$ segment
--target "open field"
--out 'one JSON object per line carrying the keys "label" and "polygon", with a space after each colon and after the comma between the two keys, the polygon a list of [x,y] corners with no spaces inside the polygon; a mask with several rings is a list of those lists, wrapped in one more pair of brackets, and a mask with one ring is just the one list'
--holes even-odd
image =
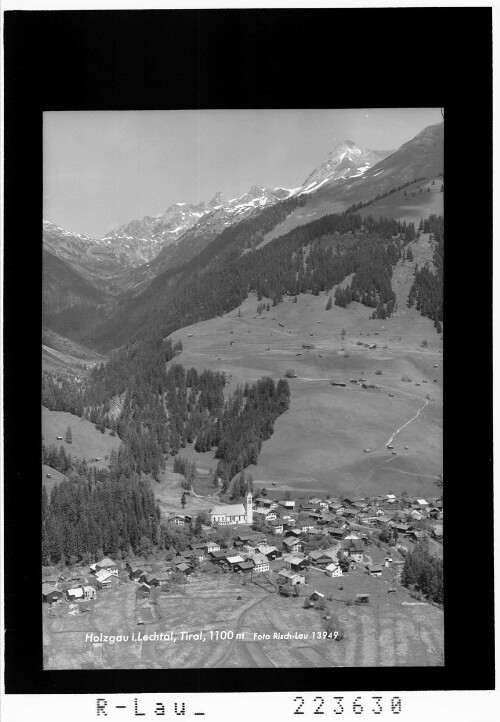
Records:
{"label": "open field", "polygon": [[[207,512],[220,501],[215,497],[199,498],[193,494],[186,495],[186,504],[183,510],[181,503],[181,498],[184,491],[181,486],[182,475],[174,472],[169,468],[159,474],[159,482],[151,481],[151,487],[158,502],[163,515],[166,516],[173,514],[183,514],[195,516],[201,512]],[[181,455],[186,456],[186,449],[181,449]],[[169,462],[171,467],[173,462]]]}
{"label": "open field", "polygon": [[[45,445],[55,444],[58,448],[62,445],[65,449],[66,453],[70,453],[75,457],[89,461],[93,458],[102,457],[102,461],[94,462],[95,468],[107,468],[108,462],[104,460],[105,456],[110,454],[113,449],[118,450],[121,442],[119,438],[110,436],[109,430],[104,434],[97,430],[93,424],[70,413],[50,410],[42,406],[42,432]],[[72,432],[72,444],[67,444],[65,440],[66,429],[70,425]],[[57,436],[62,436],[62,440],[57,440]]]}
{"label": "open field", "polygon": [[[267,592],[247,579],[244,585],[238,575],[221,575],[218,581],[202,576],[193,578],[174,592],[158,594],[149,600],[137,599],[135,583],[128,583],[111,590],[101,591],[95,604],[81,603],[92,611],[74,616],[68,614],[69,605],[63,604],[52,618],[44,607],[44,648],[47,669],[60,669],[90,667],[127,669],[132,668],[293,667],[329,666],[430,666],[442,664],[443,636],[443,612],[431,605],[415,603],[403,588],[397,585],[397,594],[388,594],[387,589],[393,585],[391,570],[385,568],[382,578],[370,578],[359,569],[340,578],[332,579],[319,572],[309,572],[309,585],[301,588],[300,598],[286,598]],[[326,603],[340,619],[346,635],[342,641],[314,639],[312,633],[324,631],[323,613],[313,609],[303,609],[304,597],[315,589],[334,599]],[[127,636],[128,640],[94,644],[86,640],[86,633]],[[369,606],[345,605],[360,591],[370,593]],[[142,607],[151,607],[154,622],[138,626],[139,612]],[[138,638],[139,632],[144,636],[156,632],[170,635],[170,639],[142,640]],[[273,639],[273,634],[296,634],[304,636],[297,639]],[[181,639],[182,632],[201,635],[199,639]],[[228,632],[226,640],[220,637],[223,632]],[[271,634],[270,639],[256,637]]]}
{"label": "open field", "polygon": [[[42,465],[42,484],[46,489],[47,493],[50,495],[52,488],[59,483],[64,480],[65,476],[63,474],[49,466],[45,465]],[[46,478],[49,473],[51,478]]]}
{"label": "open field", "polygon": [[[260,315],[256,313],[257,301],[254,295],[241,304],[241,318],[237,311],[185,328],[172,335],[173,340],[182,339],[184,350],[175,360],[187,366],[224,370],[229,381],[225,391],[234,391],[236,385],[268,375],[276,379],[283,376],[287,368],[293,368],[298,377],[289,380],[292,395],[290,409],[277,420],[272,438],[264,443],[257,465],[248,469],[256,482],[275,483],[277,488],[310,493],[328,492],[334,494],[356,489],[360,493],[387,493],[405,490],[410,494],[432,495],[442,467],[442,343],[430,320],[407,308],[405,301],[412,279],[410,264],[399,263],[394,274],[399,309],[391,319],[370,321],[371,310],[355,302],[347,310],[335,306],[329,311],[325,310],[328,295],[300,295],[296,304],[288,299]],[[427,237],[411,247],[421,263],[433,254]],[[213,454],[198,455],[191,450],[189,454],[201,469],[216,468]],[[378,389],[364,389],[348,381],[363,378]],[[331,387],[331,378],[346,383],[346,387]],[[361,347],[358,342],[377,345],[376,349]],[[314,350],[302,350],[302,344],[314,344]],[[394,444],[395,455],[385,448],[388,443]]]}

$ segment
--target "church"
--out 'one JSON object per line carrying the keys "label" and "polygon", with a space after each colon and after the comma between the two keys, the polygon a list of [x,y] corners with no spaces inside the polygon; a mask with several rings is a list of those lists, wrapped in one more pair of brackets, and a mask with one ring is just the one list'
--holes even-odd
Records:
{"label": "church", "polygon": [[209,515],[211,524],[216,525],[252,524],[253,519],[252,498],[252,494],[249,490],[246,496],[246,503],[216,506],[211,510]]}

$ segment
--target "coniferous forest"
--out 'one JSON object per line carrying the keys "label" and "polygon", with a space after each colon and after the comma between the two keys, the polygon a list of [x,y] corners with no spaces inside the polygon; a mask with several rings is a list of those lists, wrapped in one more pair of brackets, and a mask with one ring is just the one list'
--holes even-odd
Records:
{"label": "coniferous forest", "polygon": [[[373,318],[385,318],[394,312],[396,299],[391,287],[392,270],[418,232],[413,225],[390,219],[363,218],[354,213],[326,216],[299,227],[256,250],[265,233],[299,204],[296,198],[279,212],[274,208],[225,231],[197,257],[180,269],[168,270],[125,309],[131,322],[130,340],[108,358],[75,382],[45,371],[42,386],[42,403],[49,409],[67,411],[90,421],[103,433],[108,429],[123,441],[118,454],[113,457],[110,472],[96,472],[56,447],[42,447],[43,461],[71,479],[58,487],[45,505],[51,511],[45,523],[48,537],[66,540],[67,517],[89,529],[94,521],[101,530],[101,538],[90,530],[87,536],[95,541],[84,552],[94,554],[96,549],[112,554],[116,544],[128,544],[134,550],[142,537],[157,545],[159,532],[150,519],[158,514],[143,475],[158,479],[167,455],[175,456],[191,442],[198,453],[214,449],[222,494],[230,491],[232,478],[257,461],[263,442],[271,437],[276,419],[290,407],[290,389],[287,381],[264,378],[224,396],[226,380],[222,372],[187,370],[174,360],[182,350],[182,343],[165,338],[181,327],[236,309],[251,291],[277,305],[286,296],[327,292],[351,274],[350,284],[332,294],[336,305],[345,307],[354,300],[372,309]],[[410,299],[424,315],[441,321],[443,232],[442,218],[432,217],[421,224],[420,231],[433,233],[437,243],[434,259],[436,274],[425,267],[417,271]],[[107,511],[115,520],[112,530],[102,520]],[[82,557],[82,545],[72,540],[74,554]],[[129,505],[135,510],[135,522],[130,521]],[[57,549],[49,555],[68,554]]]}
{"label": "coniferous forest", "polygon": [[415,278],[409,293],[408,303],[409,307],[415,306],[423,315],[433,320],[438,333],[442,331],[443,309],[443,279],[444,268],[443,264],[444,250],[444,220],[442,216],[431,215],[428,219],[422,221],[420,227],[421,232],[431,234],[430,238],[436,242],[433,258],[434,269],[430,269],[427,265],[415,270]]}

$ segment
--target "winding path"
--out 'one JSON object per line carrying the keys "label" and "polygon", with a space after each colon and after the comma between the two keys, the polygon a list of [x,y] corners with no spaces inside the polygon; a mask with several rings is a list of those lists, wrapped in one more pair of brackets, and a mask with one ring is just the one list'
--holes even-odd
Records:
{"label": "winding path", "polygon": [[426,400],[424,405],[420,408],[418,410],[415,416],[414,416],[409,420],[395,431],[386,443],[385,446],[387,446],[391,444],[395,436],[399,433],[414,420],[418,417],[421,411],[428,405],[429,401],[430,400]]}

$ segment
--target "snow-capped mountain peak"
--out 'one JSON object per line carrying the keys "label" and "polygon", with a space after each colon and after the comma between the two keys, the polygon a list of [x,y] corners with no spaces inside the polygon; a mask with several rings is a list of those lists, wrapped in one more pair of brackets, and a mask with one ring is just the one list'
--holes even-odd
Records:
{"label": "snow-capped mountain peak", "polygon": [[337,145],[328,155],[321,165],[314,170],[306,179],[302,185],[300,193],[313,193],[321,186],[330,181],[358,177],[364,174],[367,170],[384,158],[385,154],[356,146],[352,140],[345,140]]}

